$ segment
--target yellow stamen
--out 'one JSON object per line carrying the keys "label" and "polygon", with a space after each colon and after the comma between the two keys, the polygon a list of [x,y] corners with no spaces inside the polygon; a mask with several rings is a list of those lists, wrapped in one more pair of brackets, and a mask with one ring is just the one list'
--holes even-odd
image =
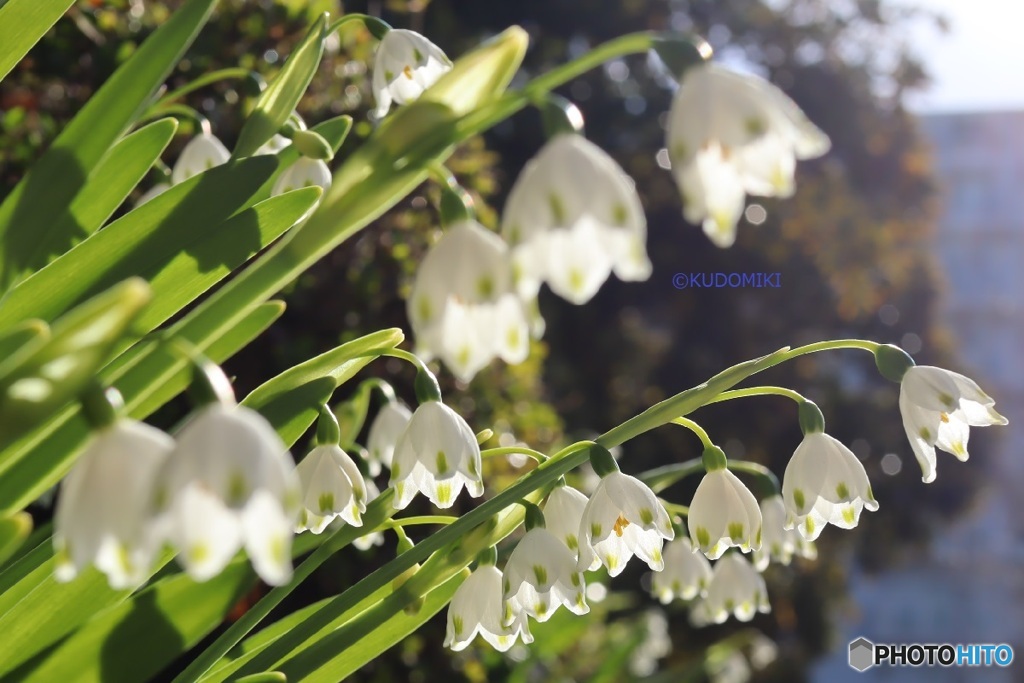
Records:
{"label": "yellow stamen", "polygon": [[631,523],[620,514],[617,519],[614,525],[614,531],[618,537],[622,536],[625,528]]}

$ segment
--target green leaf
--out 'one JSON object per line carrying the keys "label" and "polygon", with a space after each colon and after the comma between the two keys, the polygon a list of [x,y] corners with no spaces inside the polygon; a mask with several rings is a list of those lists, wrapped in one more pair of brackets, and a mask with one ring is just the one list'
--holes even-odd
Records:
{"label": "green leaf", "polygon": [[[4,514],[22,509],[62,478],[89,435],[89,427],[80,416],[77,405],[66,409],[47,424],[46,429],[38,430],[12,448],[3,452],[5,458],[0,461],[0,505]],[[115,382],[124,396],[131,416],[141,420],[186,388],[191,375],[179,357],[155,352],[156,342],[150,342],[125,354],[130,357],[115,370],[108,369],[100,374],[105,381]],[[207,356],[219,363],[229,358],[260,334],[283,313],[285,305],[278,301],[271,301],[254,308],[206,349]],[[134,383],[117,381],[132,369],[140,370],[129,376],[135,379]]]}
{"label": "green leaf", "polygon": [[419,610],[409,615],[400,607],[396,609],[389,603],[401,601],[393,595],[386,598],[369,610],[337,630],[333,641],[344,643],[332,652],[334,656],[315,668],[310,668],[305,660],[298,658],[284,662],[278,669],[291,680],[300,680],[306,683],[335,683],[343,680],[415,631],[447,605],[457,589],[465,579],[464,573],[457,573],[435,589],[426,594]]}
{"label": "green leaf", "polygon": [[101,160],[65,213],[61,215],[50,229],[53,233],[87,237],[100,228],[103,224],[124,201],[158,159],[175,133],[178,125],[176,119],[168,118],[156,121],[119,140]]}
{"label": "green leaf", "polygon": [[[0,307],[0,325],[12,324],[29,317],[51,320],[79,301],[131,276],[154,278],[166,269],[172,271],[185,267],[202,272],[236,266],[261,248],[259,228],[252,215],[232,226],[237,231],[224,238],[228,218],[244,205],[274,172],[277,162],[273,156],[261,156],[216,167],[175,186],[106,227],[26,279],[8,293]],[[221,252],[201,247],[220,234],[221,239],[214,244]],[[186,303],[205,290],[191,291]]]}
{"label": "green leaf", "polygon": [[20,548],[31,532],[34,523],[31,516],[24,512],[20,512],[12,516],[0,519],[0,563],[4,562]]}
{"label": "green leaf", "polygon": [[[67,225],[62,218],[103,157],[144,111],[153,95],[189,46],[208,17],[215,0],[188,0],[176,13],[139,47],[128,61],[116,71],[64,129],[47,151],[0,206],[0,242],[3,246],[0,281],[5,289],[65,251],[80,234],[78,225],[71,233],[54,231],[54,226]],[[16,34],[25,31],[25,25],[0,17],[0,24]],[[17,0],[18,5],[51,5],[39,0]],[[11,9],[10,3],[1,11],[5,13]],[[0,45],[8,44],[1,38]]]}
{"label": "green leaf", "polygon": [[[226,613],[255,582],[246,557],[239,557],[232,561],[224,571],[207,582],[197,583],[184,574],[171,576],[97,615],[54,648],[45,651],[27,661],[20,655],[21,666],[12,672],[12,678],[27,682],[50,683],[54,681],[73,682],[133,683],[149,679],[191,647],[220,623]],[[88,599],[81,595],[73,607],[79,611]]]}
{"label": "green leaf", "polygon": [[327,17],[324,13],[317,21],[287,60],[281,70],[260,97],[242,128],[233,154],[235,158],[247,157],[253,154],[276,134],[290,116],[309,85],[321,61],[324,45],[324,33]]}
{"label": "green leaf", "polygon": [[287,443],[292,444],[313,422],[336,388],[377,357],[401,343],[404,337],[400,329],[386,329],[354,340],[292,368],[263,384],[248,395],[241,404],[260,411],[271,423]]}
{"label": "green leaf", "polygon": [[34,342],[38,343],[42,338],[48,338],[50,333],[49,326],[38,320],[27,320],[16,325],[5,329],[0,334],[0,359],[6,359],[30,343]]}
{"label": "green leaf", "polygon": [[50,417],[54,411],[77,395],[94,377],[98,369],[108,362],[111,351],[126,333],[129,325],[149,299],[149,287],[143,282],[134,278],[116,286],[77,307],[53,324],[52,337],[35,341],[0,363],[0,443],[9,443],[17,436]]}
{"label": "green leaf", "polygon": [[72,4],[75,0],[8,0],[4,3],[0,3],[0,75],[0,82],[56,22]]}

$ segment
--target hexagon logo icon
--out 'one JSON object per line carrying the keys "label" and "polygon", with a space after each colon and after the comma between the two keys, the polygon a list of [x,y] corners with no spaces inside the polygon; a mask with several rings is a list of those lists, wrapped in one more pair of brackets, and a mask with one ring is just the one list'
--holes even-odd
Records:
{"label": "hexagon logo icon", "polygon": [[849,644],[849,665],[857,671],[862,672],[874,665],[874,644],[863,637],[860,637]]}

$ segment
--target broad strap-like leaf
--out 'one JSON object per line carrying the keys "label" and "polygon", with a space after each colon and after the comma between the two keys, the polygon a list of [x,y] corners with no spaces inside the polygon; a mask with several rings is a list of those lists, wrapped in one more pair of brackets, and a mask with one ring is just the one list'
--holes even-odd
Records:
{"label": "broad strap-like leaf", "polygon": [[151,123],[119,140],[101,160],[82,189],[72,202],[67,211],[59,217],[51,228],[54,233],[73,235],[77,233],[84,239],[99,229],[125,200],[159,158],[177,130],[177,121],[171,117]]}
{"label": "broad strap-like leaf", "polygon": [[50,321],[78,302],[128,277],[137,276],[150,280],[172,264],[188,257],[195,261],[195,270],[202,272],[239,264],[261,248],[259,228],[251,216],[234,224],[229,241],[220,240],[220,253],[201,246],[226,228],[225,221],[243,207],[275,170],[278,161],[272,156],[260,156],[216,167],[187,180],[132,211],[78,245],[20,283],[0,302],[0,325],[10,325],[31,317]]}
{"label": "broad strap-like leaf", "polygon": [[288,58],[281,70],[261,95],[242,128],[233,155],[235,159],[250,156],[274,136],[288,119],[308,87],[320,63],[323,52],[327,15],[323,14],[313,25],[303,40]]}
{"label": "broad strap-like leaf", "polygon": [[7,0],[0,4],[0,82],[45,34],[67,10],[75,0]]}
{"label": "broad strap-like leaf", "polygon": [[[89,431],[76,406],[67,408],[50,420],[47,429],[33,433],[11,448],[4,451],[6,459],[0,462],[0,507],[5,515],[24,508],[63,477],[88,437]],[[107,370],[100,374],[104,381],[116,384],[130,403],[130,415],[137,418],[145,417],[185,389],[191,374],[179,357],[155,349],[156,342],[150,342],[130,353],[132,361],[122,365],[119,370]],[[218,363],[229,358],[260,334],[281,315],[285,307],[281,301],[269,301],[253,309],[206,349],[207,356]],[[119,377],[138,367],[139,371],[133,375],[139,383],[118,382]],[[146,377],[154,378],[151,383],[145,381]]]}
{"label": "broad strap-like leaf", "polygon": [[[187,0],[106,82],[85,105],[0,206],[0,242],[3,250],[0,261],[0,288],[6,289],[66,250],[82,234],[76,224],[69,233],[67,224],[60,220],[104,156],[147,107],[151,98],[192,42],[207,18],[216,0]],[[0,30],[23,31],[22,25],[0,16]],[[17,4],[50,4],[45,0],[17,0]],[[6,49],[7,43],[0,38],[0,49]],[[9,3],[2,11],[6,13],[11,8]],[[53,228],[63,225],[61,233]]]}

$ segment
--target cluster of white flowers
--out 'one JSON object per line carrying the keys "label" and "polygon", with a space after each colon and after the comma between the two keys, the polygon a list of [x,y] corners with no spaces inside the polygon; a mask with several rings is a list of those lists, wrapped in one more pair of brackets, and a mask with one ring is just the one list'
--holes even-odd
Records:
{"label": "cluster of white flowers", "polygon": [[[655,572],[664,569],[663,543],[674,538],[674,531],[667,512],[650,488],[634,477],[614,471],[605,475],[590,498],[574,488],[562,485],[551,492],[543,508],[544,525],[531,526],[513,549],[502,573],[490,566],[481,566],[458,589],[449,607],[447,645],[456,650],[463,648],[479,633],[499,650],[509,649],[519,634],[526,643],[531,641],[526,615],[544,623],[561,606],[578,615],[589,613],[584,573],[604,566],[612,577],[620,573],[635,554]],[[500,599],[494,599],[498,580],[501,586]],[[491,578],[477,577],[482,571]]]}
{"label": "cluster of white flowers", "polygon": [[288,449],[266,419],[248,408],[214,403],[201,408],[190,418],[174,439],[153,427],[122,417],[99,430],[64,481],[55,516],[54,542],[59,580],[70,580],[91,563],[106,574],[113,588],[133,588],[148,579],[154,557],[166,544],[175,548],[188,574],[200,582],[220,573],[241,547],[245,548],[260,576],[271,585],[285,583],[291,576],[291,539],[299,502],[299,481]]}
{"label": "cluster of white flowers", "polygon": [[[525,167],[511,188],[501,222],[500,238],[474,221],[448,226],[448,232],[432,247],[420,267],[408,301],[409,316],[421,355],[441,358],[457,377],[466,382],[497,357],[512,365],[525,359],[529,349],[528,330],[538,337],[544,328],[535,303],[541,286],[545,282],[554,293],[575,304],[588,303],[613,272],[622,281],[645,281],[653,272],[646,245],[646,218],[634,182],[608,154],[579,134],[563,132],[555,134]],[[700,223],[715,245],[731,246],[747,193],[786,197],[794,191],[795,160],[822,155],[829,149],[829,141],[778,88],[756,76],[737,73],[709,63],[687,69],[670,111],[667,143],[689,222]],[[378,49],[372,82],[380,116],[387,112],[392,102],[409,103],[451,68],[446,55],[425,37],[408,31],[391,30]]]}
{"label": "cluster of white flowers", "polygon": [[[64,481],[56,506],[54,540],[57,579],[70,581],[89,565],[95,565],[116,589],[135,588],[149,578],[155,558],[166,545],[175,550],[188,575],[201,582],[219,574],[244,547],[261,579],[274,586],[288,582],[292,573],[291,550],[293,534],[307,530],[319,535],[336,519],[359,528],[368,503],[380,494],[371,477],[364,476],[355,460],[336,443],[318,443],[297,466],[275,429],[257,412],[241,405],[213,402],[198,409],[174,437],[138,421],[120,417],[98,429]],[[439,401],[424,401],[414,414],[396,401],[381,408],[370,429],[370,442],[378,473],[382,463],[390,467],[395,509],[405,508],[418,490],[440,508],[450,507],[464,486],[474,498],[483,494],[480,453],[475,435],[460,416]],[[380,543],[380,532],[374,531],[354,542],[362,550]]]}

